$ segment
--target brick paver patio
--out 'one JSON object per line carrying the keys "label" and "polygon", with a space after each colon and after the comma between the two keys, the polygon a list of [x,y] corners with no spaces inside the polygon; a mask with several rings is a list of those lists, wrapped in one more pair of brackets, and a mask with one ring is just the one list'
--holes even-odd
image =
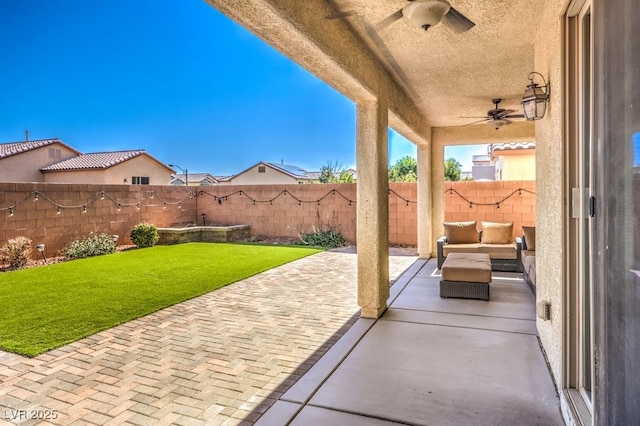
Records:
{"label": "brick paver patio", "polygon": [[[79,424],[116,425],[125,424],[148,425],[176,424],[193,425],[203,424],[220,425],[251,424],[333,344],[356,319],[356,255],[348,252],[323,252],[271,270],[208,294],[108,330],[32,359],[0,351],[0,424]],[[390,256],[391,277],[396,277],[416,260],[416,256]],[[48,421],[27,419],[34,416],[49,417]]]}

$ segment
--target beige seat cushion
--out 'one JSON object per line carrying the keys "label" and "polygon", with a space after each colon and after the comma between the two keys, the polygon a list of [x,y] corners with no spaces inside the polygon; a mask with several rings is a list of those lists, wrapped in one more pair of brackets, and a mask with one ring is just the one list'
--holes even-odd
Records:
{"label": "beige seat cushion", "polygon": [[479,243],[470,243],[468,244],[447,244],[443,246],[443,253],[445,257],[452,253],[477,253],[480,245]]}
{"label": "beige seat cushion", "polygon": [[485,254],[475,253],[451,253],[446,259],[442,267],[442,279],[446,281],[470,282],[491,283],[491,264],[489,256]]}
{"label": "beige seat cushion", "polygon": [[508,244],[513,242],[513,222],[506,223],[486,222],[482,221],[482,233],[481,242],[488,244]]}
{"label": "beige seat cushion", "polygon": [[498,259],[517,259],[517,246],[514,244],[489,244],[481,243],[478,249],[478,253],[483,253],[488,254],[491,258]]}
{"label": "beige seat cushion", "polygon": [[444,225],[445,234],[448,244],[456,244],[479,243],[479,238],[476,226],[476,221],[471,221],[469,222],[445,222]]}
{"label": "beige seat cushion", "polygon": [[522,228],[525,241],[527,249],[533,251],[535,251],[535,226],[523,226]]}
{"label": "beige seat cushion", "polygon": [[443,255],[447,258],[450,254],[457,253],[481,253],[488,254],[490,258],[501,259],[517,259],[517,248],[515,244],[486,244],[480,243],[478,244],[455,244],[453,245],[447,244],[443,246]]}

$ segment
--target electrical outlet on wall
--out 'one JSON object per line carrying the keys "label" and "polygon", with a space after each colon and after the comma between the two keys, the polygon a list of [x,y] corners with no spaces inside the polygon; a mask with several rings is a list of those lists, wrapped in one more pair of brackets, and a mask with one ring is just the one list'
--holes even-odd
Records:
{"label": "electrical outlet on wall", "polygon": [[540,301],[537,305],[537,316],[541,319],[545,320],[546,321],[551,319],[551,303],[547,301]]}

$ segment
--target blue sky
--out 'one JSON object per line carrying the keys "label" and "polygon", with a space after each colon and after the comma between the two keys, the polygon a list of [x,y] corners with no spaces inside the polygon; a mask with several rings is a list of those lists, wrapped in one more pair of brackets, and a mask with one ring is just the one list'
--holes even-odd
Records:
{"label": "blue sky", "polygon": [[[191,172],[207,172],[217,175],[236,173],[262,160],[293,164],[309,170],[318,170],[330,160],[351,168],[355,163],[355,104],[215,10],[202,0],[112,0],[100,2],[81,0],[44,1],[38,0],[3,1],[0,10],[0,53],[3,64],[0,69],[0,142],[24,141],[24,129],[30,129],[30,139],[57,137],[83,152],[92,152],[142,148],[163,162],[177,164]],[[415,146],[393,132],[390,136],[390,163],[405,155],[415,156]]]}

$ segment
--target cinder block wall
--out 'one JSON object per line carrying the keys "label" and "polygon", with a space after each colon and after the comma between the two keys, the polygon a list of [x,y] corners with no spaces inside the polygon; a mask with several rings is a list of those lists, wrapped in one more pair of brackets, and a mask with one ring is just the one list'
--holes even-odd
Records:
{"label": "cinder block wall", "polygon": [[[302,232],[309,232],[331,226],[340,231],[349,242],[356,242],[356,184],[344,184],[212,186],[208,187],[97,185],[33,183],[0,183],[0,245],[4,245],[8,239],[23,235],[31,238],[34,244],[46,244],[47,256],[53,256],[77,237],[94,232],[120,235],[119,244],[131,244],[129,234],[132,227],[139,222],[149,222],[161,227],[183,226],[190,224],[202,224],[202,213],[208,225],[226,225],[247,224],[251,226],[251,234],[269,237],[296,237]],[[445,221],[514,221],[514,236],[521,235],[521,225],[535,225],[535,196],[526,191],[501,201],[519,187],[535,193],[535,183],[531,181],[508,182],[445,182]],[[391,183],[389,195],[389,239],[391,244],[413,246],[417,245],[417,185],[413,183]],[[470,205],[461,195],[475,203],[487,203],[491,206]],[[500,202],[500,209],[496,208],[495,203]],[[40,195],[35,201],[35,191]],[[456,192],[448,194],[452,187]]]}
{"label": "cinder block wall", "polygon": [[[130,244],[129,233],[134,224],[146,221],[152,222],[161,227],[171,225],[177,222],[187,222],[195,218],[195,204],[193,199],[186,196],[185,188],[164,186],[99,185],[33,183],[0,183],[0,245],[4,245],[9,239],[19,236],[28,236],[35,244],[45,244],[47,256],[53,256],[75,238],[94,232],[120,235],[119,244]],[[162,198],[172,203],[183,199],[183,209],[179,209],[176,204],[163,207]]]}
{"label": "cinder block wall", "polygon": [[[131,244],[129,234],[132,227],[139,222],[149,222],[161,227],[183,226],[190,224],[202,224],[202,213],[207,224],[220,225],[249,224],[253,235],[272,237],[297,237],[300,232],[307,232],[332,226],[341,231],[347,240],[352,242],[356,240],[356,184],[272,185],[193,187],[167,186],[100,185],[33,183],[0,183],[0,246],[16,236],[26,236],[32,239],[34,244],[45,244],[47,256],[53,256],[77,237],[94,232],[120,235],[118,244]],[[416,245],[416,185],[409,183],[391,184],[390,196],[390,240],[391,244]]]}
{"label": "cinder block wall", "polygon": [[502,222],[513,222],[513,237],[522,236],[522,226],[535,226],[535,205],[536,201],[535,192],[535,181],[505,181],[483,182],[471,181],[469,182],[445,182],[444,194],[445,200],[445,221],[449,222],[456,221],[478,221],[478,228],[481,228],[480,221]]}

